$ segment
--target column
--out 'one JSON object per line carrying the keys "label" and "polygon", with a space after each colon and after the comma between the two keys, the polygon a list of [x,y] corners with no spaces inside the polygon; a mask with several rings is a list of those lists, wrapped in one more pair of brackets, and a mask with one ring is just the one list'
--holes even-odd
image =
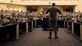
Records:
{"label": "column", "polygon": [[28,22],[26,22],[26,33],[28,33]]}
{"label": "column", "polygon": [[82,40],[82,24],[80,24],[80,40]]}
{"label": "column", "polygon": [[16,27],[16,40],[20,39],[19,38],[19,24],[17,24]]}

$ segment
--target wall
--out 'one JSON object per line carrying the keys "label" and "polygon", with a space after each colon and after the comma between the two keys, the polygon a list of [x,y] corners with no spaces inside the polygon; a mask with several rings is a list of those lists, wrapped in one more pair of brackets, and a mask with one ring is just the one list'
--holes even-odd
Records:
{"label": "wall", "polygon": [[26,11],[26,6],[22,6],[18,5],[8,4],[7,7],[8,10],[12,10],[21,11]]}
{"label": "wall", "polygon": [[6,5],[4,4],[0,4],[0,11],[2,9],[6,10]]}
{"label": "wall", "polygon": [[11,0],[0,0],[0,3],[11,3]]}
{"label": "wall", "polygon": [[53,4],[53,2],[57,4],[55,5],[77,5],[77,1],[70,1],[72,2],[68,1],[16,1],[12,3],[15,3],[23,5],[51,5],[52,2]]}
{"label": "wall", "polygon": [[78,12],[78,11],[82,12],[82,0],[79,0],[79,2],[77,6],[76,4],[75,11]]}
{"label": "wall", "polygon": [[29,0],[13,0],[13,2],[11,3],[11,0],[6,0],[6,1],[4,0],[0,0],[0,2],[4,3],[2,2],[6,3],[16,4],[23,5],[49,5],[54,2],[55,3],[58,5],[77,5],[77,0],[72,1],[70,2],[71,1],[67,1],[63,0],[59,1],[55,0],[57,1],[51,0],[53,1],[49,0],[47,1],[48,0],[43,1],[35,0],[37,1]]}
{"label": "wall", "polygon": [[22,11],[26,11],[26,6],[17,5],[11,4],[4,4],[0,3],[0,11],[1,9],[6,10],[15,10],[18,11],[16,10]]}
{"label": "wall", "polygon": [[[0,0],[0,3],[7,3],[11,4],[24,5],[51,5],[51,3],[56,3],[56,5],[75,5],[75,12],[80,11],[82,11],[82,2],[81,4],[82,0],[77,1],[79,0],[74,0],[70,2],[70,1],[63,0],[59,1],[55,0],[57,1],[52,1],[54,0],[50,1],[49,0],[47,1],[40,1],[36,0],[38,1],[28,0],[13,0],[13,2],[10,1],[12,0]],[[25,10],[25,7],[23,7],[21,8]],[[4,7],[5,8],[4,4],[3,6],[0,6],[0,7]]]}
{"label": "wall", "polygon": [[38,12],[42,12],[43,11],[43,7],[38,7],[37,10]]}

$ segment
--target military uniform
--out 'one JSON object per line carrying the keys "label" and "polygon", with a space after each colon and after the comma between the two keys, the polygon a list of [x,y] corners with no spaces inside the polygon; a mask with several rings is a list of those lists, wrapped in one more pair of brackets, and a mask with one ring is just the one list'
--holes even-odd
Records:
{"label": "military uniform", "polygon": [[52,7],[48,9],[46,13],[46,14],[49,13],[50,13],[50,18],[49,16],[50,20],[50,29],[49,36],[51,39],[52,31],[54,31],[55,37],[56,39],[57,35],[57,31],[58,29],[57,24],[57,20],[56,16],[57,18],[57,13],[61,14],[60,10],[54,7]]}

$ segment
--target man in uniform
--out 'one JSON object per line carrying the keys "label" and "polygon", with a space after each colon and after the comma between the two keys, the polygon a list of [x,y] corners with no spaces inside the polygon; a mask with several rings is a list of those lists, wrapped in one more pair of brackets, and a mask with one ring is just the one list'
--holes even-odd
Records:
{"label": "man in uniform", "polygon": [[[49,32],[49,37],[48,38],[51,39],[52,37],[51,36],[52,35],[52,31],[54,31],[54,34],[55,34],[55,39],[58,39],[58,36],[57,36],[57,30],[59,29],[57,28],[57,13],[61,14],[61,11],[55,7],[55,3],[52,3],[52,7],[47,10],[46,15],[47,13],[50,13],[50,32]],[[53,30],[54,29],[54,30]]]}

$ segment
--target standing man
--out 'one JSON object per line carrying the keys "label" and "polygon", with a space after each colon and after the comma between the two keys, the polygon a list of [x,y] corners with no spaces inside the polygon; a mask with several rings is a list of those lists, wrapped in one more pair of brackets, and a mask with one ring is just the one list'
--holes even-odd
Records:
{"label": "standing man", "polygon": [[[49,37],[48,38],[51,39],[52,38],[51,35],[52,35],[52,31],[54,31],[55,39],[58,39],[58,36],[57,36],[57,30],[58,30],[57,28],[59,27],[57,27],[57,18],[56,17],[57,17],[57,13],[61,14],[61,11],[59,9],[55,8],[55,3],[52,3],[52,7],[47,10],[46,15],[47,13],[50,13],[50,32],[49,32]],[[54,30],[53,30],[54,29]]]}

